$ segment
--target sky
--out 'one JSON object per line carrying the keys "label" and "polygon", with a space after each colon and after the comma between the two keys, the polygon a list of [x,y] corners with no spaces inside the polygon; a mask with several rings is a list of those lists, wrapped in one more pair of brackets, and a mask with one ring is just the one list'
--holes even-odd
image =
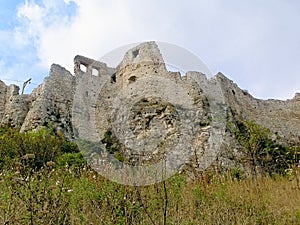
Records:
{"label": "sky", "polygon": [[13,83],[20,85],[28,78],[32,78],[32,82],[27,89],[27,93],[41,83],[48,74],[52,63],[59,64],[73,73],[73,59],[75,55],[82,55],[95,59],[99,59],[108,52],[121,46],[133,43],[153,40],[175,44],[190,51],[199,57],[207,66],[213,74],[222,73],[256,98],[267,99],[292,99],[295,93],[300,91],[300,1],[296,0],[180,0],[64,0],[0,0],[0,79],[8,84]]}

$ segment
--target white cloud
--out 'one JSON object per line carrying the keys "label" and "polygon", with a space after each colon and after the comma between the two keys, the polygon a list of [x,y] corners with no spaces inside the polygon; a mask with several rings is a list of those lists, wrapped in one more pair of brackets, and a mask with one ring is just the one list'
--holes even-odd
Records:
{"label": "white cloud", "polygon": [[[98,0],[42,0],[43,4],[38,4],[33,1],[26,1],[17,11],[24,24],[17,31],[19,39],[26,43],[34,42],[43,67],[49,67],[51,63],[59,63],[71,71],[73,67],[73,58],[76,54],[80,54],[97,59],[112,49],[125,44],[149,40],[158,40],[177,44],[190,50],[199,56],[211,68],[213,73],[222,71],[240,85],[258,97],[274,97],[283,98],[292,97],[294,91],[300,91],[299,61],[300,55],[300,29],[297,23],[300,19],[299,9],[300,5],[297,1],[288,1],[272,0],[261,1],[255,0],[246,2],[215,0],[207,1],[203,0],[171,1],[154,0],[150,1],[126,0],[114,0],[110,1]],[[66,4],[74,4],[78,5],[75,14],[65,13],[68,8]]]}

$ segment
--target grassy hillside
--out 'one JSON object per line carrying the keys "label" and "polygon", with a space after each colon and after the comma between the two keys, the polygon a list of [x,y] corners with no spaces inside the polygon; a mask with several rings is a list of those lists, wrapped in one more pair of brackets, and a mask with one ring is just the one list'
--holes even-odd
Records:
{"label": "grassy hillside", "polygon": [[53,135],[51,131],[30,132],[21,134],[10,128],[1,128],[0,133],[0,223],[5,224],[181,224],[300,224],[300,194],[299,169],[295,165],[281,172],[270,175],[242,178],[234,171],[219,172],[213,169],[198,174],[199,179],[191,181],[183,174],[178,174],[164,182],[145,187],[134,187],[121,185],[110,181],[102,177],[87,166],[76,146],[59,134]]}

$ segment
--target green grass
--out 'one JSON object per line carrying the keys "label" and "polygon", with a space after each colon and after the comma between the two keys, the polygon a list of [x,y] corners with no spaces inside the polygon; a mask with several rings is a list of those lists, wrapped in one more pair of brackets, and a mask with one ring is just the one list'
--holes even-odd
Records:
{"label": "green grass", "polygon": [[181,224],[300,224],[300,169],[295,166],[284,175],[278,175],[244,178],[236,175],[237,171],[230,171],[222,173],[213,170],[204,172],[198,175],[199,180],[191,181],[183,174],[178,174],[163,182],[144,187],[134,187],[117,184],[102,177],[86,165],[81,155],[76,147],[62,137],[41,130],[35,133],[19,134],[9,128],[8,130],[0,130],[0,153],[2,157],[0,171],[0,224],[88,224]]}
{"label": "green grass", "polygon": [[189,182],[184,175],[176,175],[165,182],[145,187],[131,187],[118,184],[105,179],[92,170],[85,167],[80,169],[73,167],[46,167],[37,171],[27,170],[27,173],[20,173],[17,169],[5,170],[0,173],[0,223],[5,224],[165,224],[191,224],[300,224],[300,192],[296,177],[262,177],[255,180],[251,179],[236,180],[226,174],[210,177],[209,180],[202,179],[195,182]]}

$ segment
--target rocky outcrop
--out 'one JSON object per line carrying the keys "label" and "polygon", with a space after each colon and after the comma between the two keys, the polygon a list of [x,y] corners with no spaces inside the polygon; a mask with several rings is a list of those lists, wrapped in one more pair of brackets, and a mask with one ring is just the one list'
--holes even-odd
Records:
{"label": "rocky outcrop", "polygon": [[0,105],[1,111],[0,115],[1,123],[1,124],[6,125],[21,126],[27,114],[29,109],[28,107],[29,95],[24,95],[20,96],[19,93],[19,87],[15,85],[6,86],[2,81],[1,86],[1,95],[0,99],[1,107]]}
{"label": "rocky outcrop", "polygon": [[19,87],[13,85],[7,86],[1,83],[1,93],[0,101],[1,117],[1,124],[13,126],[19,128],[21,132],[29,130],[33,130],[40,127],[51,127],[56,130],[64,133],[67,137],[71,138],[73,133],[72,129],[71,120],[72,105],[75,88],[75,77],[69,72],[60,66],[53,64],[50,70],[49,76],[45,78],[44,83],[38,87],[29,95],[19,95]]}
{"label": "rocky outcrop", "polygon": [[223,75],[219,73],[216,77],[222,88],[223,93],[225,98],[226,104],[230,111],[238,117],[243,120],[252,120],[256,123],[271,130],[273,134],[278,134],[286,140],[297,140],[299,143],[300,131],[300,93],[296,93],[294,98],[289,100],[284,101],[280,100],[262,100],[254,98],[246,91],[242,90],[234,83]]}
{"label": "rocky outcrop", "polygon": [[[105,138],[103,149],[92,151],[91,155],[105,156],[105,148],[112,154],[117,152],[122,155],[122,160],[131,164],[152,164],[164,158],[171,166],[180,167],[184,164],[189,165],[194,169],[201,170],[208,168],[213,162],[220,159],[220,151],[230,147],[228,143],[234,138],[225,127],[229,116],[243,120],[252,120],[256,123],[269,129],[272,133],[283,137],[286,142],[300,142],[300,94],[296,94],[294,98],[286,101],[274,100],[260,100],[254,98],[220,73],[210,79],[200,72],[190,71],[183,76],[176,72],[171,72],[167,70],[161,54],[155,42],[148,42],[137,46],[126,53],[123,60],[116,68],[110,68],[104,63],[81,56],[75,56],[74,61],[74,75],[59,65],[52,64],[49,75],[44,82],[29,95],[19,95],[19,88],[14,85],[6,86],[1,80],[0,85],[0,117],[1,125],[10,125],[18,127],[21,132],[42,127],[51,127],[55,130],[63,132],[69,139],[78,139],[99,144]],[[119,141],[115,146],[109,144],[109,138]],[[223,157],[223,166],[230,165],[229,161]]]}

